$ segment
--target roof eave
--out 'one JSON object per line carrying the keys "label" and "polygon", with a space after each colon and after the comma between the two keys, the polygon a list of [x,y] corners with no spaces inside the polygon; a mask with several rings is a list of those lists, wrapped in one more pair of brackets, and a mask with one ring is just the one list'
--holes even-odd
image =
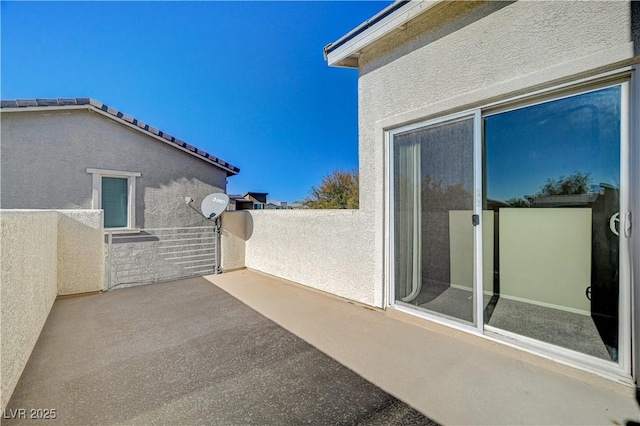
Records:
{"label": "roof eave", "polygon": [[406,23],[430,9],[446,0],[412,0],[408,1],[397,1],[392,4],[339,39],[324,47],[324,56],[329,66],[351,68],[358,68],[360,51],[372,43],[398,29],[402,29]]}

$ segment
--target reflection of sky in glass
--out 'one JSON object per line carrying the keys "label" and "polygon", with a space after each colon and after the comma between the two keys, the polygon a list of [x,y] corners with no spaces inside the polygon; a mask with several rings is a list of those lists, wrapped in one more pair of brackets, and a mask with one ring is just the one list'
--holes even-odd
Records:
{"label": "reflection of sky in glass", "polygon": [[620,99],[620,87],[616,86],[580,95],[528,107],[491,116],[485,119],[485,141],[487,188],[487,199],[504,200],[535,194],[547,180],[571,175],[575,172],[591,173],[592,185],[603,183],[619,187]]}

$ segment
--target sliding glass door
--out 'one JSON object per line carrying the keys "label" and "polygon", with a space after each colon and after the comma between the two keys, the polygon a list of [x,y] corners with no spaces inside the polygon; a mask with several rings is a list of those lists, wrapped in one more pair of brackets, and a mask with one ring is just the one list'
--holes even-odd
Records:
{"label": "sliding glass door", "polygon": [[486,192],[485,207],[492,211],[499,226],[494,228],[492,299],[483,320],[488,326],[617,363],[619,348],[620,229],[621,147],[621,86],[614,86],[487,116],[484,121]]}
{"label": "sliding glass door", "polygon": [[395,303],[469,323],[474,324],[474,240],[473,236],[474,192],[474,115],[430,124],[393,135],[393,158],[394,180],[395,284],[394,293]]}
{"label": "sliding glass door", "polygon": [[628,248],[630,225],[628,175],[628,115],[627,82],[513,103],[507,107],[494,107],[399,128],[390,132],[390,236],[391,250],[390,299],[393,306],[467,326],[538,350],[606,369],[610,366],[630,372],[630,262]]}

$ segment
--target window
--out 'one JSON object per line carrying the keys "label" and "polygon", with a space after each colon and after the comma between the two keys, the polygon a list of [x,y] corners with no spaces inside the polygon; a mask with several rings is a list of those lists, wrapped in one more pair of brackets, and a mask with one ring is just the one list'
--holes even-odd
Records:
{"label": "window", "polygon": [[264,208],[262,203],[254,203],[253,205],[253,209],[255,210],[259,210]]}
{"label": "window", "polygon": [[108,230],[135,230],[135,178],[140,176],[141,173],[120,171],[96,169],[87,169],[87,173],[93,174],[93,186],[92,209],[104,209],[104,228]]}

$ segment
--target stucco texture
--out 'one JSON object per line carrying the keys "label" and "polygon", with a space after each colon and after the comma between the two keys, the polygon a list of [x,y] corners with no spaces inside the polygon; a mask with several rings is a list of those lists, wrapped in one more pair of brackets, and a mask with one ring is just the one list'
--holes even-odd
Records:
{"label": "stucco texture", "polygon": [[65,295],[103,290],[105,269],[104,253],[103,214],[102,210],[58,210],[58,240],[57,244],[58,256],[58,274],[57,283],[59,295]]}
{"label": "stucco texture", "polygon": [[359,128],[360,204],[364,214],[371,214],[374,233],[374,244],[366,249],[374,252],[375,282],[369,283],[371,293],[382,293],[384,288],[385,190],[385,131],[414,122],[443,116],[544,88],[626,66],[638,60],[634,55],[632,7],[626,2],[519,2],[449,2],[421,16],[364,49],[359,57]]}
{"label": "stucco texture", "polygon": [[57,225],[58,216],[56,212],[11,212],[3,211],[0,215],[1,241],[1,277],[0,344],[1,404],[5,407],[12,393],[34,347],[58,292],[57,285],[57,238],[58,234]]}
{"label": "stucco texture", "polygon": [[80,293],[102,290],[104,281],[104,241],[101,210],[68,210],[64,211],[42,210],[0,210],[1,241],[0,250],[1,278],[0,283],[1,304],[0,315],[0,336],[1,404],[5,407],[16,385],[34,347],[57,295]]}
{"label": "stucco texture", "polygon": [[185,205],[184,199],[188,196],[194,199],[196,207],[207,194],[226,191],[226,171],[93,111],[84,110],[62,111],[48,111],[2,112],[1,200],[3,209],[90,209],[92,197],[92,175],[85,171],[90,168],[142,173],[136,180],[136,228],[179,227],[208,225],[204,218]]}
{"label": "stucco texture", "polygon": [[373,229],[359,210],[265,210],[263,211],[250,211],[247,218],[246,263],[247,267],[299,283],[352,300],[371,305],[376,304],[375,295],[372,289],[374,267],[373,262]]}

